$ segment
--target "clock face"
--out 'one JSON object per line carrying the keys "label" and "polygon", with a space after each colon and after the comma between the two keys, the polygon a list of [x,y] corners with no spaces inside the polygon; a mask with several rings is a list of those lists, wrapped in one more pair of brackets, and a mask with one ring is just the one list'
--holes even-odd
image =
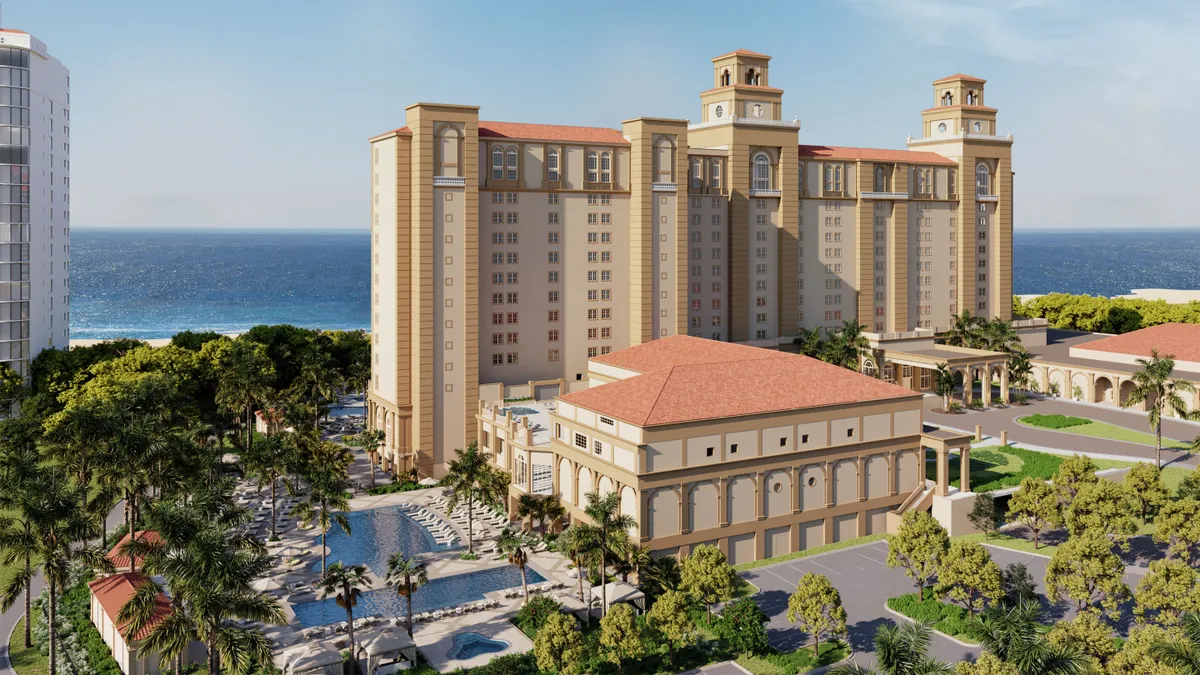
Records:
{"label": "clock face", "polygon": [[947,130],[947,126],[945,122],[943,122],[938,125],[938,131],[943,133]]}
{"label": "clock face", "polygon": [[754,117],[762,117],[763,107],[759,104],[754,104],[752,108],[752,113]]}
{"label": "clock face", "polygon": [[718,104],[715,108],[715,116],[720,119],[723,115],[723,106]]}
{"label": "clock face", "polygon": [[977,132],[981,131],[982,126],[980,122],[976,121],[973,125],[973,129]]}

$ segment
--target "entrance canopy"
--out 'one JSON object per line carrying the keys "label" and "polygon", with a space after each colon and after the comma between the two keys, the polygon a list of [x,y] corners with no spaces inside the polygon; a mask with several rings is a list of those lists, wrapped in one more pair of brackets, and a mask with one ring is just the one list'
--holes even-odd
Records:
{"label": "entrance canopy", "polygon": [[1009,358],[1008,353],[938,344],[929,336],[915,339],[902,339],[878,342],[876,349],[880,357],[878,365],[868,359],[864,364],[864,372],[875,375],[868,368],[877,368],[883,378],[916,391],[936,391],[937,384],[933,371],[944,366],[955,378],[956,384],[962,383],[961,398],[963,406],[969,406],[974,396],[972,382],[978,379],[982,385],[981,396],[984,407],[990,405],[993,400],[991,385],[993,373],[998,373],[1000,387],[999,398],[1006,402],[1010,399],[1007,366]]}

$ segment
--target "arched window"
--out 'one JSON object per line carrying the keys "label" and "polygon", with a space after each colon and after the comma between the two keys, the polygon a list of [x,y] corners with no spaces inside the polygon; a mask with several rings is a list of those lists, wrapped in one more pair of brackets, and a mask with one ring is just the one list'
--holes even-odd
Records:
{"label": "arched window", "polygon": [[926,188],[924,172],[920,169],[916,169],[915,171],[917,182],[917,195],[924,194],[927,192]]}
{"label": "arched window", "polygon": [[756,154],[753,160],[753,174],[752,189],[757,190],[771,190],[771,173],[770,160],[766,154],[761,152]]}
{"label": "arched window", "polygon": [[727,69],[722,72],[720,79],[721,86],[730,86],[730,73],[728,69]]}
{"label": "arched window", "polygon": [[977,105],[977,98],[976,94],[973,90],[967,92],[966,97],[966,105]]}
{"label": "arched window", "polygon": [[497,147],[492,150],[492,180],[502,180],[504,177],[504,152],[502,148]]}
{"label": "arched window", "polygon": [[886,192],[885,179],[885,169],[881,166],[876,166],[875,185],[875,192]]}
{"label": "arched window", "polygon": [[719,159],[711,159],[710,170],[711,174],[710,181],[710,186],[714,189],[720,189],[721,183],[721,163]]}
{"label": "arched window", "polygon": [[871,377],[875,377],[877,372],[875,364],[873,360],[868,358],[863,360],[862,373]]}
{"label": "arched window", "polygon": [[611,158],[610,153],[606,152],[601,154],[600,161],[600,183],[612,183],[611,172]]}
{"label": "arched window", "polygon": [[597,182],[598,166],[598,153],[592,151],[587,155],[586,182]]}
{"label": "arched window", "polygon": [[988,167],[983,163],[978,163],[976,169],[977,195],[990,195],[990,177]]}
{"label": "arched window", "polygon": [[802,195],[805,191],[805,180],[804,171],[805,163],[802,159],[798,165],[798,181],[799,191]]}
{"label": "arched window", "polygon": [[842,168],[840,165],[834,167],[834,185],[833,190],[841,192],[842,188]]}
{"label": "arched window", "polygon": [[831,164],[824,164],[823,181],[823,189],[826,191],[833,191],[833,169]]}
{"label": "arched window", "polygon": [[509,147],[507,150],[506,171],[507,175],[507,180],[513,181],[518,180],[518,150],[514,147]]}
{"label": "arched window", "polygon": [[548,153],[547,158],[547,180],[553,182],[559,181],[559,151],[555,149],[551,149]]}
{"label": "arched window", "polygon": [[750,85],[756,85],[758,82],[758,76],[756,72],[753,68],[747,70],[745,78],[745,84]]}
{"label": "arched window", "polygon": [[953,106],[953,94],[948,91],[943,94],[942,99],[942,106]]}
{"label": "arched window", "polygon": [[702,166],[702,160],[699,158],[693,158],[692,162],[691,179],[691,186],[694,188],[701,188],[703,179]]}

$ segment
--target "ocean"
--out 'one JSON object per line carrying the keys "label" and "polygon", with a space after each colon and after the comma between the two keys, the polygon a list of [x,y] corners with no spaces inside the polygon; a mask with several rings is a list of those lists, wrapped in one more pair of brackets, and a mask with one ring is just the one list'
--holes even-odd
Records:
{"label": "ocean", "polygon": [[[260,323],[291,323],[299,326],[338,329],[368,328],[370,323],[370,242],[367,232],[333,234],[267,231],[160,231],[76,228],[72,231],[71,332],[72,339],[101,339],[117,337],[164,338],[187,329],[238,333]],[[1134,232],[1017,232],[1014,236],[1014,292],[1020,295],[1061,291],[1115,296],[1137,288],[1200,288],[1200,230],[1153,231],[1141,230]]]}

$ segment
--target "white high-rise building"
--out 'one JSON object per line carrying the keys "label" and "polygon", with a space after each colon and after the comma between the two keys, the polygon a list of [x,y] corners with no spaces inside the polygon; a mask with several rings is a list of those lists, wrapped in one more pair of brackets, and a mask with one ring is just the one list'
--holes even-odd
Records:
{"label": "white high-rise building", "polygon": [[70,81],[68,69],[48,52],[45,44],[26,32],[0,28],[0,361],[28,378],[30,361],[44,348],[67,348],[69,343],[70,177]]}

